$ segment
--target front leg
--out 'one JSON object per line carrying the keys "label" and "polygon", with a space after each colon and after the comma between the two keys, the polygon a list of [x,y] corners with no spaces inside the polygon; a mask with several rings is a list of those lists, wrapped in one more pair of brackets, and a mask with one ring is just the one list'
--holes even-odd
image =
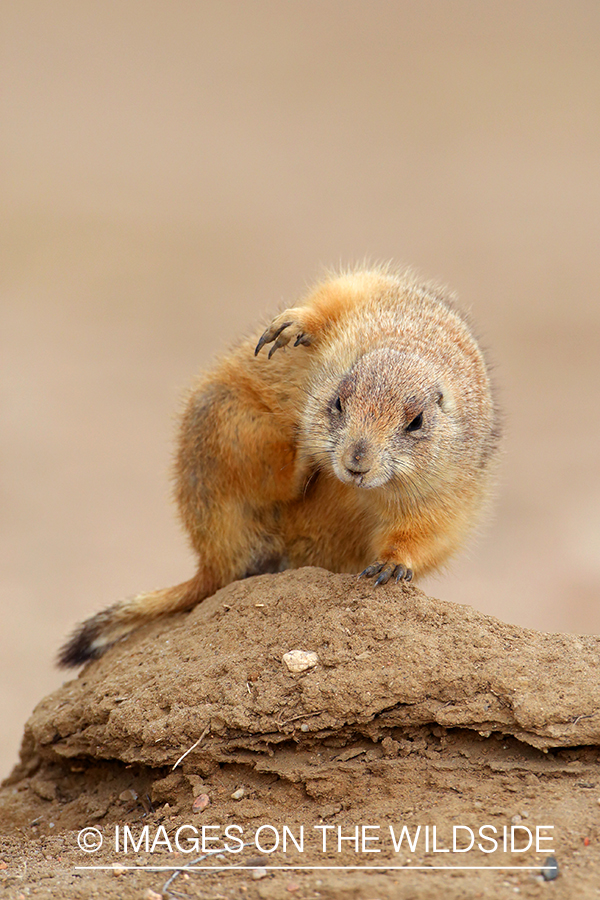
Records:
{"label": "front leg", "polygon": [[400,528],[389,523],[380,526],[373,538],[372,548],[375,561],[360,573],[360,577],[375,578],[375,586],[386,584],[392,579],[396,582],[410,582],[415,575],[421,576],[431,565],[431,558],[436,539],[429,529],[415,521],[412,527],[406,524]]}
{"label": "front leg", "polygon": [[402,581],[411,582],[416,568],[420,572],[420,567],[414,564],[421,562],[424,534],[416,535],[416,529],[412,530],[405,528],[399,530],[389,523],[381,525],[374,537],[372,547],[375,561],[360,573],[360,577],[375,578],[375,586],[386,584],[393,579],[396,583]]}
{"label": "front leg", "polygon": [[[314,346],[327,333],[355,310],[357,306],[367,302],[370,295],[368,288],[371,284],[368,275],[349,275],[321,283],[307,297],[303,305],[287,309],[275,317],[258,342],[254,354],[258,354],[265,344],[273,343],[269,353],[269,359],[276,350],[293,342],[293,346]],[[371,272],[371,282],[375,276]],[[365,277],[369,283],[364,285]]]}
{"label": "front leg", "polygon": [[294,345],[313,345],[331,329],[335,329],[362,307],[373,305],[377,308],[382,304],[386,308],[395,308],[398,301],[389,297],[390,285],[396,282],[386,274],[384,269],[350,271],[323,281],[308,294],[303,304],[286,310],[275,318],[259,340],[255,351],[257,355],[265,344],[272,343],[269,357],[278,349],[287,345],[293,338]]}
{"label": "front leg", "polygon": [[381,529],[373,542],[373,554],[376,558],[374,563],[370,565],[361,573],[360,577],[376,577],[375,585],[385,584],[391,580],[409,582],[415,577],[420,577],[444,563],[455,549],[457,535],[454,529],[445,530],[440,526],[436,527],[435,519],[426,524],[428,517],[431,521],[431,509],[426,517],[424,509],[420,515],[416,511],[414,522],[411,526],[405,525],[400,529]]}

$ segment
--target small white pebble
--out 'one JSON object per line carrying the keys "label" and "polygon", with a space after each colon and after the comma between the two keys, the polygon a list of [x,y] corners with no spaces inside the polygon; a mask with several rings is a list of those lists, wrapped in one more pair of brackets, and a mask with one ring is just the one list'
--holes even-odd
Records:
{"label": "small white pebble", "polygon": [[309,731],[309,727],[308,724],[304,723],[300,726],[300,730],[304,733],[308,732]]}
{"label": "small white pebble", "polygon": [[317,665],[319,660],[317,654],[313,651],[308,651],[296,649],[287,652],[283,655],[282,660],[290,672],[295,673],[299,673],[307,670]]}
{"label": "small white pebble", "polygon": [[259,880],[267,876],[269,871],[264,867],[259,867],[254,869],[252,873],[252,878],[255,880]]}
{"label": "small white pebble", "polygon": [[239,800],[243,798],[245,795],[245,791],[243,787],[240,787],[231,794],[231,798],[235,800]]}
{"label": "small white pebble", "polygon": [[522,820],[521,816],[518,813],[511,818],[511,824],[514,825],[518,825]]}

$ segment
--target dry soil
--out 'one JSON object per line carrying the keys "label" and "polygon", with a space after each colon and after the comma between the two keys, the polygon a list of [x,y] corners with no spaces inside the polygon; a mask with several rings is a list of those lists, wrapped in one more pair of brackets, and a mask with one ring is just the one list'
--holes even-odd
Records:
{"label": "dry soil", "polygon": [[[467,607],[430,598],[411,585],[378,587],[353,577],[307,569],[253,578],[227,587],[189,613],[145,627],[40,702],[26,726],[19,763],[0,791],[0,810],[4,834],[0,856],[0,896],[87,898],[285,898],[467,898],[484,897],[563,898],[600,896],[600,687],[596,676],[600,638],[536,632],[503,623]],[[291,672],[282,657],[292,649],[316,652],[317,664],[299,673]],[[81,829],[92,829],[87,842],[104,841],[98,852],[86,852],[77,845]],[[215,869],[176,870],[191,863]]]}

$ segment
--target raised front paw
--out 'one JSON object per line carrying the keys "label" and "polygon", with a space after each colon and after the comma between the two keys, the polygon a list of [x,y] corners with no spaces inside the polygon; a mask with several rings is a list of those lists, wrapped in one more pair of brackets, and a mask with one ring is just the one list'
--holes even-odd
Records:
{"label": "raised front paw", "polygon": [[369,577],[378,576],[375,581],[375,585],[386,584],[392,577],[396,583],[400,581],[410,582],[413,577],[413,570],[401,564],[396,564],[392,562],[384,562],[379,561],[367,567],[361,572],[359,577]]}
{"label": "raised front paw", "polygon": [[288,309],[274,318],[259,340],[255,350],[256,356],[265,344],[272,343],[268,356],[270,360],[275,351],[293,341],[293,346],[303,345],[308,346],[312,343],[311,337],[307,330],[305,319],[305,310],[300,307]]}

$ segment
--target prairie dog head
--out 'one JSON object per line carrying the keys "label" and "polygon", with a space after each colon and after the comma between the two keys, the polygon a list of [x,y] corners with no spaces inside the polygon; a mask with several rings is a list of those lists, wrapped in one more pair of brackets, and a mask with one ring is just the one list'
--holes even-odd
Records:
{"label": "prairie dog head", "polygon": [[417,491],[420,496],[439,483],[452,459],[458,424],[453,416],[454,400],[440,375],[429,359],[389,348],[379,348],[363,354],[342,372],[333,363],[321,371],[311,390],[302,425],[301,443],[305,452],[320,466],[331,471],[340,481],[364,489],[380,488],[390,484],[405,488],[408,495]]}

